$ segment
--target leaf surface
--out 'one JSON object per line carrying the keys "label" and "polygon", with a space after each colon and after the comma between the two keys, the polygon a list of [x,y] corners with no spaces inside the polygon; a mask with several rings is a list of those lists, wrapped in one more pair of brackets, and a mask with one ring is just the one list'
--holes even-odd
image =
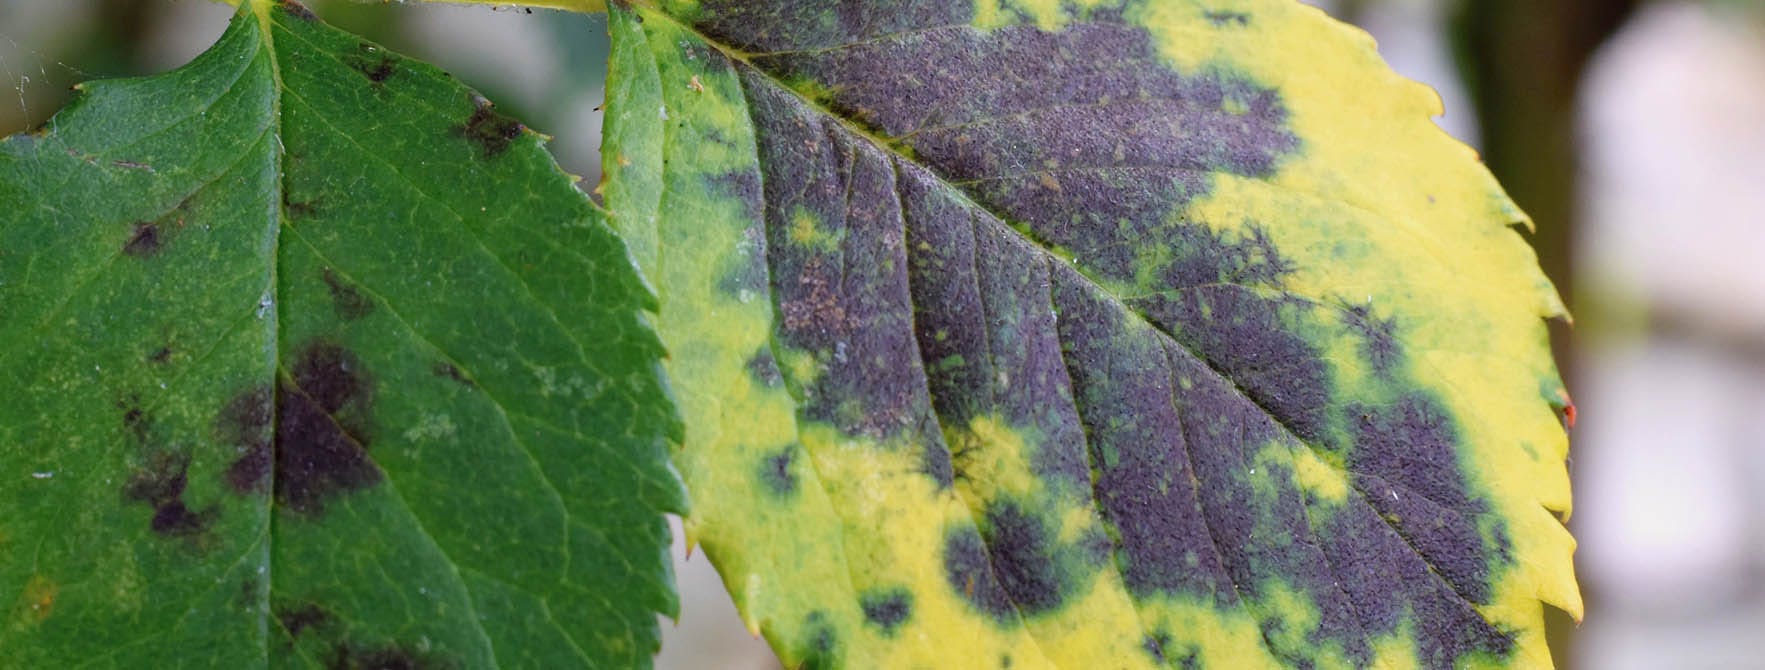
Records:
{"label": "leaf surface", "polygon": [[217,44],[188,66],[156,78],[88,83],[81,97],[42,129],[0,143],[0,389],[0,591],[7,603],[0,629],[0,667],[623,667],[647,664],[657,646],[656,613],[675,610],[663,513],[685,507],[664,444],[679,429],[659,375],[660,345],[641,314],[654,301],[604,217],[539,146],[542,139],[445,74],[324,25],[297,3],[251,2]]}
{"label": "leaf surface", "polygon": [[1570,561],[1574,543],[1552,511],[1567,514],[1566,438],[1557,413],[1568,401],[1549,355],[1543,318],[1563,316],[1560,301],[1511,225],[1526,222],[1470,151],[1432,126],[1438,98],[1389,72],[1366,36],[1286,0],[1117,0],[817,3],[782,0],[676,0],[614,9],[603,196],[663,301],[658,322],[688,433],[678,464],[697,504],[688,532],[717,564],[745,617],[792,665],[874,667],[1202,667],[1546,667],[1541,602],[1581,612]]}

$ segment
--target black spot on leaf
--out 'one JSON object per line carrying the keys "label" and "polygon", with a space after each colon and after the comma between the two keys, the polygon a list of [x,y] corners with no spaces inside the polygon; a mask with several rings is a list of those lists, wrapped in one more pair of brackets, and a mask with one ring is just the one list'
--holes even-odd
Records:
{"label": "black spot on leaf", "polygon": [[290,637],[298,639],[302,634],[310,629],[324,628],[334,621],[329,612],[315,604],[309,603],[279,603],[272,608],[277,621]]}
{"label": "black spot on leaf", "polygon": [[367,43],[360,43],[356,52],[346,59],[352,69],[357,71],[375,85],[380,85],[392,76],[397,68],[398,58],[381,47]]}
{"label": "black spot on leaf", "polygon": [[143,222],[135,224],[133,233],[125,243],[122,250],[127,255],[138,258],[147,258],[155,255],[160,251],[162,244],[159,225],[155,223],[147,223]]}
{"label": "black spot on leaf", "polygon": [[347,280],[338,275],[333,269],[327,267],[323,271],[322,277],[328,288],[331,296],[334,310],[338,317],[345,321],[354,321],[374,312],[375,304],[355,286]]}
{"label": "black spot on leaf", "polygon": [[806,669],[828,669],[841,667],[837,632],[823,612],[816,611],[806,615],[804,627],[808,647],[802,667]]}
{"label": "black spot on leaf", "polygon": [[157,349],[146,357],[146,361],[155,364],[164,364],[170,361],[173,351],[172,347],[168,344]]}
{"label": "black spot on leaf", "polygon": [[326,670],[444,670],[458,667],[456,663],[411,649],[400,644],[385,644],[366,646],[345,642],[335,646],[325,661]]}
{"label": "black spot on leaf", "polygon": [[321,512],[326,501],[338,495],[376,485],[383,476],[365,452],[372,438],[368,431],[372,398],[371,383],[356,355],[336,344],[322,339],[307,344],[296,357],[289,375],[278,381],[273,390],[261,387],[242,392],[227,404],[217,418],[217,430],[224,441],[235,445],[239,455],[227,471],[226,481],[237,494],[246,495],[261,491],[266,477],[274,472],[271,489],[277,503],[286,509],[309,516]]}
{"label": "black spot on leaf", "polygon": [[789,496],[796,491],[797,484],[796,477],[791,468],[796,450],[794,445],[785,447],[761,460],[759,471],[759,477],[769,491],[780,496]]}
{"label": "black spot on leaf", "polygon": [[218,517],[218,509],[210,508],[198,512],[190,509],[182,498],[188,482],[189,454],[180,451],[156,450],[149,452],[145,464],[132,473],[122,492],[126,500],[148,504],[154,511],[149,528],[156,534],[171,537],[186,537],[196,535],[208,529]]}
{"label": "black spot on leaf", "polygon": [[318,213],[320,207],[323,203],[323,199],[315,197],[302,200],[295,200],[286,189],[282,194],[283,211],[290,220],[306,218],[313,216]]}
{"label": "black spot on leaf", "polygon": [[524,130],[524,126],[517,121],[494,111],[492,102],[474,94],[472,101],[474,106],[474,111],[465,123],[455,128],[456,133],[478,146],[485,158],[494,157],[506,151]]}
{"label": "black spot on leaf", "polygon": [[913,601],[911,592],[904,588],[893,588],[867,592],[861,597],[860,604],[867,621],[882,628],[885,633],[892,635],[901,624],[911,618]]}
{"label": "black spot on leaf", "polygon": [[272,391],[267,385],[239,393],[224,406],[216,421],[216,430],[221,442],[233,445],[239,454],[227,470],[226,481],[235,493],[245,495],[261,491],[266,477],[270,474],[273,461],[271,436],[272,406]]}
{"label": "black spot on leaf", "polygon": [[290,376],[283,379],[277,389],[277,421],[274,444],[275,460],[274,492],[278,502],[291,510],[309,515],[321,512],[325,500],[340,494],[372,486],[381,480],[382,474],[365,453],[371,438],[366,429],[372,389],[359,360],[349,351],[336,344],[320,340],[304,347],[293,365]]}
{"label": "black spot on leaf", "polygon": [[1170,633],[1161,631],[1156,633],[1146,635],[1141,646],[1153,659],[1155,664],[1160,665],[1166,664],[1165,647],[1171,643]]}

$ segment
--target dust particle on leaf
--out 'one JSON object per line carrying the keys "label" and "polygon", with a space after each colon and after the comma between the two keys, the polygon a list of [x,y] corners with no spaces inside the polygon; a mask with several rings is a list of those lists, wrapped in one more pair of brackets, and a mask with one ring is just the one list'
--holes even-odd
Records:
{"label": "dust particle on leaf", "polygon": [[122,250],[125,254],[138,258],[146,258],[156,255],[161,248],[162,242],[158,225],[154,223],[147,223],[143,222],[135,224],[134,231],[124,245]]}

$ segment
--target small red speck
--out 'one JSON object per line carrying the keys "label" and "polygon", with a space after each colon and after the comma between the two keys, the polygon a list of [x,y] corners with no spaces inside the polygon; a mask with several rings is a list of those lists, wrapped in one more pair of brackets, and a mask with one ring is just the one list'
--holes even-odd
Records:
{"label": "small red speck", "polygon": [[1577,420],[1577,409],[1567,390],[1559,389],[1557,393],[1563,404],[1562,411],[1565,423],[1567,429],[1573,429]]}

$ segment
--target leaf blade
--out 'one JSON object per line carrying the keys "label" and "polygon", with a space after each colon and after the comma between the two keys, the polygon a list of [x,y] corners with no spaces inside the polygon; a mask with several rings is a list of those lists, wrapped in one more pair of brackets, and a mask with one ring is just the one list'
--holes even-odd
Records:
{"label": "leaf blade", "polygon": [[[1522,218],[1468,153],[1426,122],[1429,100],[1384,68],[1365,39],[1287,3],[884,4],[831,10],[790,3],[664,3],[685,29],[645,11],[655,57],[693,63],[659,85],[685,102],[730,75],[704,63],[721,55],[740,81],[759,150],[776,353],[798,406],[798,433],[823,486],[865,488],[868,495],[832,500],[855,582],[903,582],[916,600],[943,589],[897,545],[968,557],[972,541],[887,540],[903,499],[936,507],[938,494],[890,489],[916,468],[900,452],[956,456],[956,495],[972,514],[924,517],[910,525],[978,529],[988,560],[948,559],[945,566],[991,568],[1006,601],[972,601],[968,615],[1008,609],[1061,666],[1143,647],[1137,662],[1438,666],[1464,662],[1549,663],[1538,619],[1539,598],[1577,611],[1567,535],[1546,509],[1567,510],[1562,431],[1550,410],[1562,397],[1538,318],[1560,315],[1562,307],[1507,224]],[[1085,565],[1079,541],[1024,538],[1086,523],[1056,513],[1061,468],[1077,449],[1098,481],[1089,511],[1115,542],[1116,566]],[[745,593],[783,573],[739,541],[741,521],[708,520],[703,537],[752,621],[770,616]],[[703,477],[696,470],[762,471],[731,457],[718,467],[682,465],[707,509],[765,499],[765,478]],[[805,606],[775,602],[771,639],[788,661],[822,659]],[[1126,590],[1146,628],[1138,639],[1113,632],[1075,601]],[[837,638],[861,660],[906,653],[845,606]],[[889,448],[874,438],[901,433],[867,421],[879,415],[938,425]],[[658,122],[686,128],[730,112],[686,102]],[[1173,533],[1219,563],[1212,572],[1169,560]],[[988,634],[937,617],[922,633],[988,641]],[[1056,287],[1052,322],[1029,308],[1041,282]],[[1125,415],[1106,408],[1167,394],[1175,413],[1151,405]],[[1048,324],[1057,323],[1067,370],[1049,367]],[[1075,403],[1081,416],[1038,417],[1013,406],[1055,407]],[[696,335],[663,321],[663,337],[676,349]],[[1372,99],[1357,106],[1327,94],[1344,85]],[[898,280],[911,287],[912,318],[899,315]],[[694,363],[669,364],[679,385],[693,385]],[[1073,341],[1072,322],[1115,324]],[[975,231],[966,242],[944,230],[964,218]],[[904,363],[922,376],[870,366],[871,359]],[[1118,359],[1136,363],[1100,378],[1088,374]],[[661,234],[658,265],[670,266],[667,233]],[[1440,313],[1434,302],[1461,306],[1473,316]],[[712,150],[728,133],[693,135]],[[719,420],[687,409],[691,426]],[[1172,519],[1208,522],[1176,533]],[[826,533],[826,520],[804,524],[806,534]],[[1392,597],[1374,573],[1404,586]],[[1269,49],[1278,37],[1304,48]],[[1069,437],[1082,424],[1090,444]]]}
{"label": "leaf blade", "polygon": [[[0,362],[0,369],[45,406],[81,413],[84,422],[41,423],[36,407],[17,408],[5,421],[9,470],[43,459],[64,459],[56,477],[84,488],[28,491],[9,477],[4,497],[93,510],[75,523],[55,525],[47,513],[5,530],[6,541],[52,547],[37,560],[0,562],[0,573],[54,606],[23,611],[5,633],[22,662],[50,664],[144,662],[170,667],[414,663],[491,667],[501,664],[643,664],[657,647],[656,613],[675,611],[662,514],[685,508],[663,444],[678,428],[656,366],[662,350],[641,316],[654,302],[604,218],[545,154],[537,136],[440,71],[325,26],[294,3],[257,3],[242,10],[217,48],[175,73],[116,86],[135,108],[65,112],[43,137],[11,140],[0,183],[22,185],[3,194],[28,217],[0,227],[6,238],[76,239],[68,257],[108,248],[117,266],[95,286],[147,273],[101,306],[78,306],[69,324],[7,335],[47,356]],[[0,266],[7,312],[54,299],[38,292],[35,265],[60,259],[13,242]],[[223,191],[173,208],[190,189],[173,188],[193,160],[240,167],[252,179],[216,179]],[[65,142],[130,132],[150,138],[115,165],[60,150]],[[53,437],[64,423],[119,440],[120,448],[77,454]],[[250,103],[198,113],[171,103],[205,90]],[[160,130],[154,111],[168,108],[228,129]],[[139,178],[112,191],[42,184],[56,174],[104,185],[116,173]],[[172,211],[144,228],[112,207]],[[62,203],[95,203],[88,211],[12,200],[35,191]],[[131,539],[80,567],[108,533]],[[81,658],[102,639],[109,656]],[[254,230],[256,244],[227,242]],[[81,104],[103,107],[109,93]]]}

